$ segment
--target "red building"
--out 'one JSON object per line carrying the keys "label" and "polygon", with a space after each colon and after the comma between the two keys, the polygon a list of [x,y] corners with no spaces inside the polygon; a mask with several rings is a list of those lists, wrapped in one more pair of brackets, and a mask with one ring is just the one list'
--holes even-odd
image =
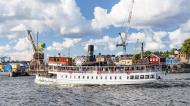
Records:
{"label": "red building", "polygon": [[160,65],[161,65],[165,64],[166,60],[165,58],[158,55],[151,53],[153,54],[151,54],[147,57],[149,61],[149,64]]}
{"label": "red building", "polygon": [[72,58],[68,57],[49,57],[48,62],[48,64],[55,64],[68,65],[72,65]]}

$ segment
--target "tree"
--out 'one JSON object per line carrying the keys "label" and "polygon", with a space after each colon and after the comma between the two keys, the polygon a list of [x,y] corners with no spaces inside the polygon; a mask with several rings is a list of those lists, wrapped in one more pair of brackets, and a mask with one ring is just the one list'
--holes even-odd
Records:
{"label": "tree", "polygon": [[135,54],[135,60],[140,60],[141,56],[140,54]]}
{"label": "tree", "polygon": [[181,48],[182,52],[188,55],[190,55],[190,38],[188,39],[186,39],[183,43]]}
{"label": "tree", "polygon": [[144,56],[146,57],[150,55],[152,53],[149,51],[145,51]]}

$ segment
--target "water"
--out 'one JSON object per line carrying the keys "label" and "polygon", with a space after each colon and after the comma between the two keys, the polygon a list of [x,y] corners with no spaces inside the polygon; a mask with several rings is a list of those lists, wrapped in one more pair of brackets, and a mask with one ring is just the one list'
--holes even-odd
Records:
{"label": "water", "polygon": [[168,75],[167,79],[159,83],[153,84],[139,85],[128,85],[106,86],[71,86],[49,85],[38,85],[34,83],[34,77],[17,77],[13,78],[0,76],[0,106],[29,106],[68,106],[72,105],[77,106],[131,106],[190,106],[190,74],[171,74],[173,75]]}

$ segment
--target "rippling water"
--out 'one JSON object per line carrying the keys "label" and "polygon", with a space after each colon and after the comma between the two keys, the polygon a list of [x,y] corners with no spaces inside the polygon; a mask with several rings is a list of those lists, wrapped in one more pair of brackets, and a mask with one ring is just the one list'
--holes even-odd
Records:
{"label": "rippling water", "polygon": [[111,106],[109,105],[118,106],[190,106],[190,74],[172,74],[167,76],[167,79],[161,82],[152,84],[140,85],[128,85],[106,86],[71,86],[49,85],[38,85],[34,83],[34,77],[17,77],[13,78],[0,76],[0,105],[7,106],[7,105],[14,106],[27,106],[39,106],[37,105],[44,106],[51,105],[55,106],[56,105],[61,106],[59,105],[65,106],[69,105],[80,106]]}

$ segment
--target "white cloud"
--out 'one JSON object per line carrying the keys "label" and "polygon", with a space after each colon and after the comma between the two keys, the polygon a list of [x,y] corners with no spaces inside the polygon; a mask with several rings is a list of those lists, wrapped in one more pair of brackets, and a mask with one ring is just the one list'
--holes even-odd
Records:
{"label": "white cloud", "polygon": [[31,50],[27,50],[23,51],[20,51],[10,52],[6,54],[9,55],[11,58],[11,60],[17,60],[24,61],[22,60],[26,61],[30,61],[32,59],[33,53]]}
{"label": "white cloud", "polygon": [[57,42],[53,42],[52,45],[47,48],[48,51],[58,50],[62,50],[64,48],[69,48],[73,47],[77,44],[80,43],[81,39],[80,38],[76,38],[70,39],[72,38],[65,38],[63,42],[61,43]]}
{"label": "white cloud", "polygon": [[98,46],[104,46],[104,49],[107,50],[113,51],[116,50],[116,44],[119,40],[119,37],[113,38],[108,35],[103,36],[101,39],[90,39],[89,41],[85,42],[85,46],[84,49],[87,50],[87,46],[91,44],[95,45],[96,48],[98,48]]}
{"label": "white cloud", "polygon": [[[186,0],[136,0],[134,4],[133,13],[132,15],[131,26],[135,28],[157,28],[161,29],[170,28],[174,28],[182,23],[186,21],[190,18],[189,8],[190,4],[190,1]],[[126,26],[126,22],[128,18],[129,12],[131,5],[131,0],[120,0],[118,3],[113,6],[110,12],[106,9],[100,7],[96,7],[94,10],[94,16],[95,16],[92,22],[92,27],[100,29],[104,28],[108,28],[110,26],[116,26],[114,27],[122,26],[124,23]]]}
{"label": "white cloud", "polygon": [[178,29],[172,32],[169,32],[169,37],[170,43],[169,47],[172,49],[173,48],[180,48],[182,44],[185,39],[190,38],[190,32],[183,32],[181,28]]}
{"label": "white cloud", "polygon": [[[129,48],[129,44],[127,48],[127,49],[131,49],[126,51],[135,52],[134,50],[140,50],[140,46],[141,44],[139,43],[144,42],[145,44],[145,50],[151,50],[155,51],[156,50],[160,50],[166,48],[166,45],[164,41],[163,40],[166,36],[167,38],[168,33],[167,32],[159,31],[155,32],[151,30],[147,30],[143,32],[131,33],[133,34],[129,35],[128,34],[127,43],[132,45],[133,46]],[[87,46],[90,44],[96,45],[94,46],[98,48],[100,47],[98,46],[104,46],[102,47],[106,50],[113,51],[117,50],[116,44],[119,43],[121,43],[121,40],[119,36],[117,37],[111,37],[107,35],[99,39],[90,39],[89,41],[85,42],[85,46],[84,49],[87,50]],[[137,38],[138,40],[138,44],[136,44],[137,42]]]}
{"label": "white cloud", "polygon": [[[145,44],[145,50],[154,50],[152,51],[157,50],[164,49],[166,46],[165,42],[163,41],[165,36],[166,38],[168,34],[169,33],[162,31],[155,32],[151,30],[146,30],[143,32],[131,33],[133,34],[129,35],[128,41],[129,39],[129,43],[131,43],[135,44],[137,41],[138,38],[140,44],[142,42],[146,43]],[[140,47],[139,43],[138,45],[138,47]]]}
{"label": "white cloud", "polygon": [[21,24],[20,24],[18,25],[17,25],[11,29],[9,30],[12,31],[26,31],[27,30],[25,25]]}
{"label": "white cloud", "polygon": [[9,51],[11,47],[9,46],[11,45],[6,44],[8,45],[3,46],[2,44],[0,47],[0,52],[2,56],[4,54],[2,53]]}
{"label": "white cloud", "polygon": [[22,36],[22,38],[25,34],[27,29],[30,29],[34,31],[38,31],[42,33],[48,30],[52,30],[55,33],[59,35],[68,35],[77,36],[85,34],[90,34],[96,32],[92,29],[91,24],[91,22],[89,21],[81,14],[80,9],[77,5],[75,1],[76,0],[56,0],[52,1],[48,0],[44,1],[45,0],[29,0],[25,1],[21,0],[13,0],[11,1],[0,1],[0,8],[1,6],[0,13],[0,34],[1,36],[11,38],[11,37],[7,35],[16,35],[17,37]]}
{"label": "white cloud", "polygon": [[20,51],[32,49],[31,46],[31,45],[28,39],[27,38],[27,37],[23,38],[19,38],[18,41],[14,47],[14,48],[16,51]]}

